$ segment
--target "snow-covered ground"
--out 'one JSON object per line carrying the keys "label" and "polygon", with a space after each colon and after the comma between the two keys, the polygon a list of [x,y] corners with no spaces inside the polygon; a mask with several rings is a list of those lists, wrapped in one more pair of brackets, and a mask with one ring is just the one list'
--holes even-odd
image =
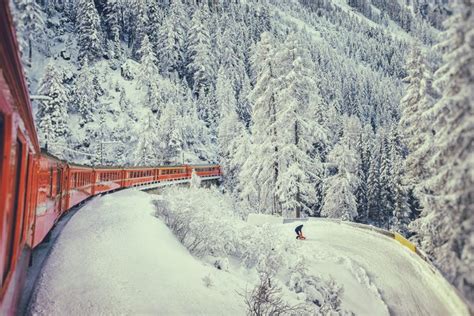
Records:
{"label": "snow-covered ground", "polygon": [[[40,315],[150,314],[171,315],[246,315],[246,308],[242,294],[254,286],[258,278],[255,269],[248,269],[231,259],[229,268],[220,270],[190,254],[162,221],[155,216],[155,207],[152,202],[157,196],[138,191],[126,191],[95,198],[75,214],[63,231],[45,265],[30,308],[30,313]],[[341,300],[343,309],[359,315],[460,315],[464,313],[463,306],[451,292],[445,281],[428,269],[425,262],[394,241],[375,233],[327,221],[307,221],[303,230],[308,239],[304,241],[295,241],[294,224],[271,223],[271,229],[287,239],[297,252],[305,255],[305,265],[307,270],[327,279],[331,277],[344,288]],[[290,302],[296,302],[302,297],[284,287],[283,293]]]}

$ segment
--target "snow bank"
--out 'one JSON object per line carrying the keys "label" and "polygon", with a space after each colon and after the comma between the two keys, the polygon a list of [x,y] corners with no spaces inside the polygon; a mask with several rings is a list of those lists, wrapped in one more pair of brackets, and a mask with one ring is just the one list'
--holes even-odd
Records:
{"label": "snow bank", "polygon": [[[37,288],[30,312],[39,315],[159,314],[164,315],[231,315],[244,314],[243,299],[234,292],[246,288],[246,282],[230,274],[203,263],[193,257],[176,239],[165,225],[154,217],[153,196],[137,191],[126,191],[94,199],[74,216],[64,230],[53,250],[46,264]],[[212,286],[206,286],[205,277],[212,279]]]}
{"label": "snow bank", "polygon": [[247,222],[254,225],[273,224],[281,224],[283,219],[279,216],[275,216],[266,214],[261,214],[251,213],[249,214],[248,215]]}
{"label": "snow bank", "polygon": [[[379,234],[335,222],[312,220],[305,223],[303,230],[308,239],[304,241],[296,241],[294,230],[295,224],[269,223],[267,217],[257,216],[246,223],[233,215],[231,203],[213,190],[174,188],[159,197],[136,191],[125,191],[94,199],[72,218],[59,238],[45,266],[30,308],[31,313],[39,315],[129,314],[216,315],[245,315],[246,308],[242,294],[248,293],[258,282],[262,267],[270,268],[275,281],[282,290],[284,300],[292,304],[301,303],[310,308],[310,314],[329,311],[351,312],[357,315],[467,315],[464,305],[444,285],[446,281],[430,270],[425,262],[395,241]],[[205,247],[198,257],[191,254],[156,214],[155,200],[159,200],[180,214],[190,214],[193,225],[191,235],[202,229],[217,228],[208,232],[211,247]],[[264,220],[261,226],[252,223]]]}

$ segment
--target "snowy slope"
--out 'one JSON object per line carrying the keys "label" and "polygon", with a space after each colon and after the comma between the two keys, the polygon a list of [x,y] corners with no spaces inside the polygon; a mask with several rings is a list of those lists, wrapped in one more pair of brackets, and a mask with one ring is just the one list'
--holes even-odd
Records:
{"label": "snowy slope", "polygon": [[[254,284],[257,277],[255,273],[233,263],[227,272],[218,269],[193,257],[179,242],[162,222],[154,216],[154,208],[151,202],[157,197],[136,191],[128,191],[96,198],[75,215],[64,230],[44,268],[30,311],[39,315],[127,314],[202,315],[245,315],[245,308],[242,297],[238,295]],[[344,287],[341,307],[358,315],[420,314],[427,315],[461,315],[465,313],[462,304],[452,297],[444,281],[430,271],[424,262],[394,241],[374,233],[326,221],[310,221],[305,223],[304,232],[309,239],[301,242],[294,240],[293,224],[271,224],[274,229],[293,242],[297,251],[306,254],[306,267],[324,277],[331,276]],[[296,294],[285,290],[288,300],[296,301]],[[213,282],[208,288],[203,280],[208,275]]]}
{"label": "snowy slope", "polygon": [[[245,283],[229,274],[208,266],[193,258],[173,236],[164,224],[154,218],[152,214],[151,196],[143,192],[132,191],[119,193],[101,198],[97,198],[77,213],[63,232],[48,261],[41,278],[31,312],[40,315],[86,315],[109,314],[150,314],[158,312],[163,315],[180,314],[210,315],[237,314],[244,309],[242,299],[234,293],[235,289],[245,288]],[[207,288],[201,279],[211,273],[218,279],[213,287]]]}

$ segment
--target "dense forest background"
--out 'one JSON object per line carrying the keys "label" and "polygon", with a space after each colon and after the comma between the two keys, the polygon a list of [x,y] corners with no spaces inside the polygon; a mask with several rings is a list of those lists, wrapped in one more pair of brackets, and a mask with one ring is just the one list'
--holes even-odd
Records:
{"label": "dense forest background", "polygon": [[473,5],[470,1],[388,0],[227,0],[39,0],[13,0],[17,27],[31,95],[40,95],[33,102],[41,144],[54,154],[70,161],[95,165],[156,165],[178,163],[216,162],[222,165],[225,173],[224,190],[234,198],[236,208],[244,217],[249,211],[295,216],[302,214],[331,217],[371,224],[400,232],[418,243],[468,299],[473,302],[474,252],[472,206],[474,170],[472,157],[473,119]]}

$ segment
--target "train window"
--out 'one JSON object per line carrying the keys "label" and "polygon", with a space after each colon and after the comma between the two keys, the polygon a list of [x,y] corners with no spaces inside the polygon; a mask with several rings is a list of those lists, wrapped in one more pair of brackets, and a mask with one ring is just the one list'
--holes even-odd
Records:
{"label": "train window", "polygon": [[50,178],[49,180],[50,184],[49,197],[52,197],[53,195],[53,167],[50,167]]}
{"label": "train window", "polygon": [[[21,242],[25,238],[22,238],[27,236],[25,235],[24,237],[24,225],[26,225],[28,218],[27,220],[28,212],[26,211],[27,209],[27,196],[26,191],[22,194],[24,194],[24,198],[23,207],[24,212],[22,224],[20,230],[21,228],[20,235],[19,234]],[[26,169],[25,176],[26,180],[28,180],[30,175],[29,156],[27,155],[26,155],[25,160],[25,165]],[[25,187],[27,187],[27,184],[25,180]]]}
{"label": "train window", "polygon": [[13,261],[15,237],[15,231],[16,223],[18,218],[22,218],[20,214],[19,205],[20,198],[21,172],[21,167],[23,151],[23,146],[21,142],[17,140],[16,145],[16,161],[14,175],[15,173],[15,181],[13,194],[14,198],[14,206],[7,215],[7,244],[6,242],[7,247],[5,267],[2,280],[5,280],[12,267]]}
{"label": "train window", "polygon": [[61,169],[58,168],[57,171],[57,180],[56,185],[57,191],[56,189],[56,194],[60,194],[61,190],[61,173],[62,175]]}

